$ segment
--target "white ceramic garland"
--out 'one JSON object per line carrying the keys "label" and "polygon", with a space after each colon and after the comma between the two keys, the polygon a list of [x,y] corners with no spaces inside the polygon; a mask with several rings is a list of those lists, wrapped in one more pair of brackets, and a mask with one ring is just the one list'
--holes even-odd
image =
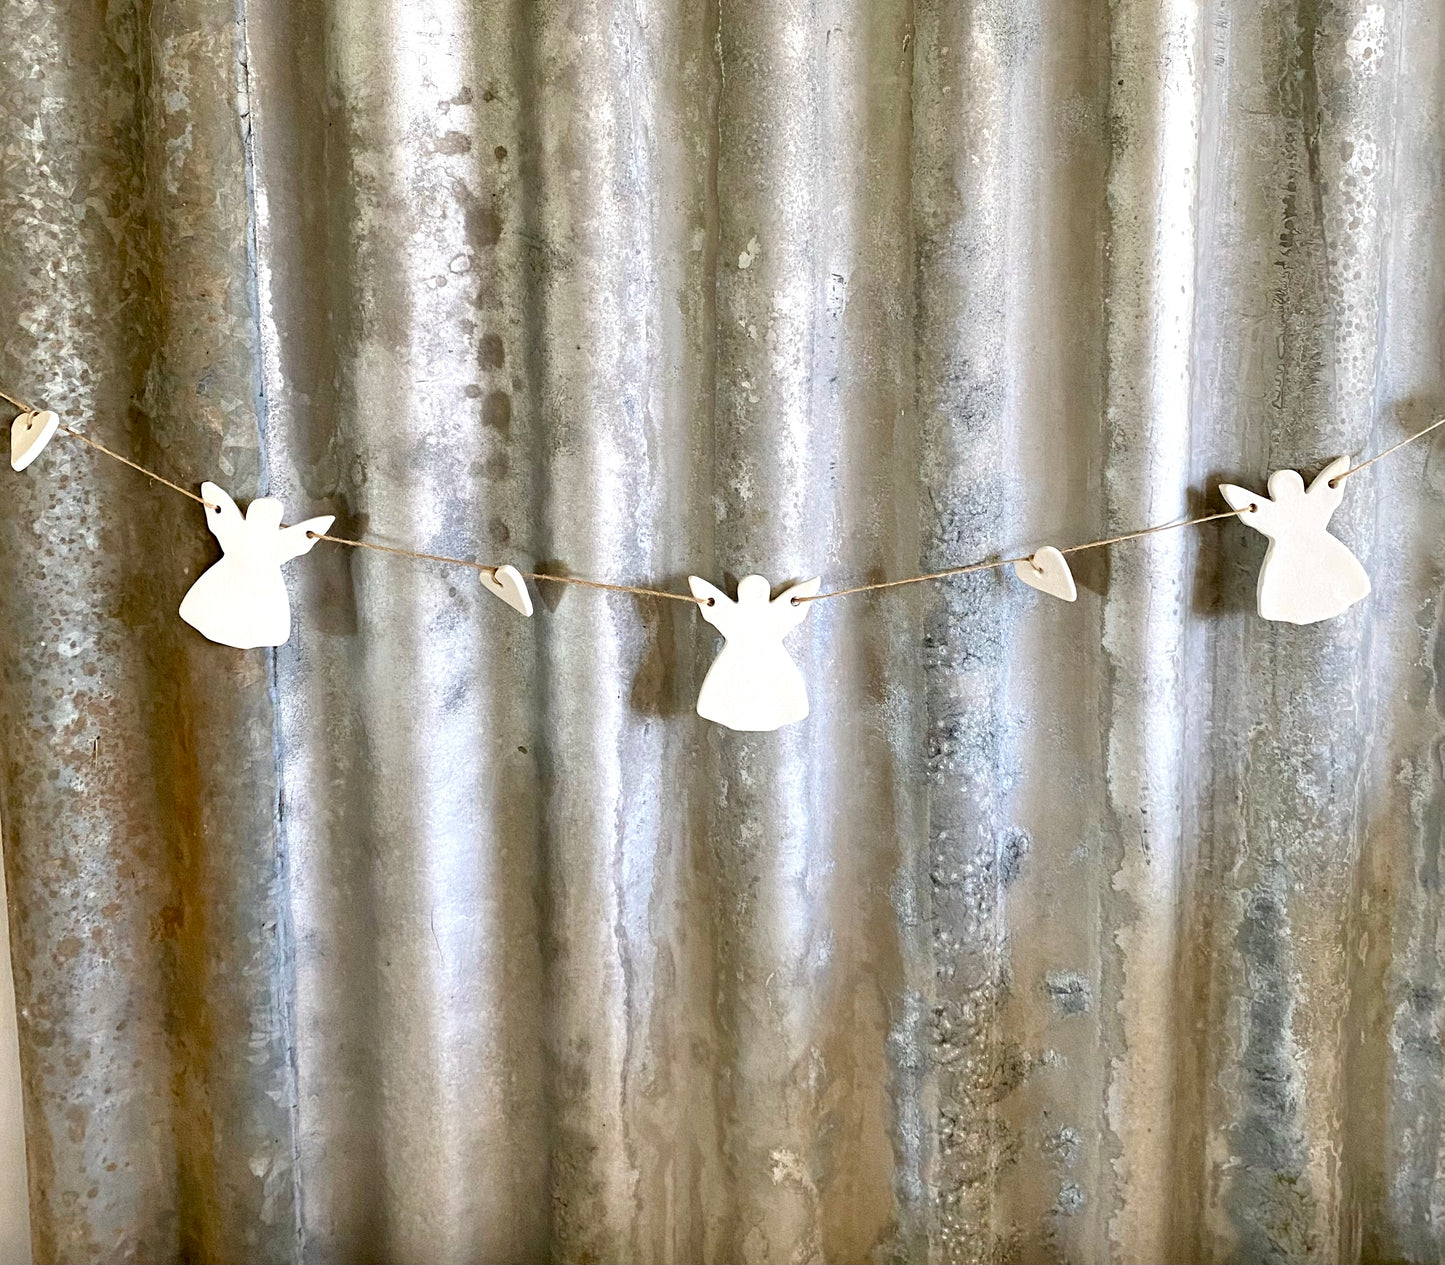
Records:
{"label": "white ceramic garland", "polygon": [[[1335,617],[1370,593],[1370,579],[1351,551],[1325,528],[1343,499],[1342,480],[1350,471],[1348,457],[1338,457],[1307,488],[1297,470],[1278,470],[1269,475],[1267,497],[1236,485],[1220,485],[1220,493],[1241,519],[1270,539],[1257,584],[1258,613],[1263,619],[1307,625]],[[737,731],[771,731],[807,718],[809,705],[804,677],[783,646],[784,636],[803,622],[822,582],[818,577],[792,586],[773,599],[767,578],[751,574],[739,581],[736,601],[699,576],[688,577],[701,617],[722,632],[725,644],[704,679],[696,708],[700,716]],[[178,612],[184,620],[213,642],[243,649],[280,646],[290,638],[290,605],[280,566],[308,552],[335,520],[324,515],[284,527],[281,502],[269,497],[252,501],[244,516],[225,490],[208,481],[201,486],[209,526],[224,554],[188,591]],[[1011,567],[1023,584],[1070,603],[1078,591],[1063,551],[1045,545]],[[12,468],[20,472],[30,466],[47,446],[61,424],[55,412],[25,409],[12,423]],[[509,565],[481,569],[482,586],[523,616],[532,616],[534,607],[522,571]]]}

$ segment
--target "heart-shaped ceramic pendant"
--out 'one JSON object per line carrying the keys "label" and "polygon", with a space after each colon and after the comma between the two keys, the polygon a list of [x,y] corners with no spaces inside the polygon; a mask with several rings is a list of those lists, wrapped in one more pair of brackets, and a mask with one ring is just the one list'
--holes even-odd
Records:
{"label": "heart-shaped ceramic pendant", "polygon": [[489,591],[524,616],[529,617],[533,615],[533,604],[522,574],[513,565],[504,565],[490,572],[484,571],[479,573],[483,586]]}
{"label": "heart-shaped ceramic pendant", "polygon": [[1031,558],[1013,564],[1013,569],[1018,578],[1031,587],[1066,601],[1073,602],[1077,596],[1076,586],[1066,559],[1056,547],[1045,546],[1035,551]]}
{"label": "heart-shaped ceramic pendant", "polygon": [[41,454],[59,427],[59,416],[50,411],[21,413],[12,423],[12,468],[16,471],[23,471]]}

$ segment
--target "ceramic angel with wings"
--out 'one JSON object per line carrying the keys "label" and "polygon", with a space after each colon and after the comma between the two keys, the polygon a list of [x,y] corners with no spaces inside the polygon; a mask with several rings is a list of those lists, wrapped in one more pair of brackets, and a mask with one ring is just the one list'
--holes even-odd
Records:
{"label": "ceramic angel with wings", "polygon": [[1301,475],[1293,470],[1275,470],[1268,479],[1269,498],[1232,484],[1221,485],[1220,491],[1230,506],[1240,512],[1240,520],[1267,536],[1269,543],[1257,583],[1258,614],[1266,619],[1304,625],[1336,617],[1370,592],[1370,578],[1349,548],[1326,530],[1327,523],[1343,499],[1343,481],[1331,486],[1349,467],[1349,458],[1342,456],[1329,463],[1306,489]]}
{"label": "ceramic angel with wings", "polygon": [[212,641],[242,649],[279,646],[288,640],[290,628],[290,604],[280,565],[311,550],[315,535],[327,532],[335,516],[316,517],[293,526],[282,527],[283,508],[281,502],[270,497],[251,501],[244,518],[231,497],[219,486],[208,481],[202,485],[208,526],[222,547],[223,557],[203,574],[184,597],[179,616]]}
{"label": "ceramic angel with wings", "polygon": [[703,682],[697,705],[698,715],[737,731],[771,731],[808,716],[809,708],[804,678],[782,645],[784,636],[805,619],[811,603],[794,601],[817,594],[821,583],[819,577],[791,587],[770,601],[771,585],[764,576],[748,575],[739,582],[736,602],[705,580],[692,575],[688,581],[703,618],[721,632],[726,642]]}

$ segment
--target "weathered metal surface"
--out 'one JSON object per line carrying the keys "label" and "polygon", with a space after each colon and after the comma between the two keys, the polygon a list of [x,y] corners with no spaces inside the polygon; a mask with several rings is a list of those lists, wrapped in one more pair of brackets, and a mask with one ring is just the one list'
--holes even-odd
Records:
{"label": "weathered metal surface", "polygon": [[[3,816],[37,1260],[1439,1260],[1443,1251],[1440,922],[1442,467],[1422,446],[1355,478],[1335,524],[1373,572],[1372,598],[1326,626],[1267,626],[1251,613],[1262,540],[1232,523],[1077,556],[1078,604],[1054,603],[998,573],[816,607],[794,641],[815,705],[807,724],[769,736],[709,728],[691,710],[715,641],[688,607],[550,588],[525,622],[461,573],[325,546],[290,569],[296,632],[274,656],[204,644],[174,614],[212,546],[196,507],[63,439],[9,489],[0,519]],[[538,0],[171,0],[164,4],[10,0],[1,10],[2,380],[177,479],[213,478],[384,542],[679,587],[686,574],[867,581],[1048,541],[1062,545],[1215,505],[1214,484],[1383,447],[1442,408],[1442,13],[1431,2],[930,0]]]}

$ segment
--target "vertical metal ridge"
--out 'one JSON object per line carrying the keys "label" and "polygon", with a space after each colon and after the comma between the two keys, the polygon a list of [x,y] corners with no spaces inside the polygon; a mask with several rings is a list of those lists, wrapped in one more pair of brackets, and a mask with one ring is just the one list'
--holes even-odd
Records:
{"label": "vertical metal ridge", "polygon": [[[1017,1253],[1017,1228],[1009,1220],[997,1179],[1016,1141],[1000,1110],[1028,1059],[1000,1023],[1007,978],[1002,856],[1010,825],[1005,784],[1007,650],[1018,611],[1001,574],[987,573],[942,583],[925,592],[922,640],[928,726],[926,746],[916,757],[927,774],[933,987],[929,1060],[934,1073],[930,1181],[936,1203],[929,1244],[934,1259],[984,1261]],[[1035,30],[1007,6],[926,4],[915,7],[913,215],[917,254],[916,334],[922,555],[928,569],[989,555],[1000,547],[1010,489],[1003,470],[1004,437],[1012,420],[1009,393],[1014,368],[1004,351],[1008,250],[1022,210],[1009,196],[1010,168],[1018,153],[1009,122],[1014,84],[1011,72]]]}
{"label": "vertical metal ridge", "polygon": [[[1104,671],[1104,809],[1108,825],[1109,889],[1103,900],[1101,1023],[1113,1052],[1105,1094],[1112,1143],[1108,1250],[1121,1259],[1165,1259],[1177,1254],[1176,1201],[1166,1194],[1176,1162],[1179,1029],[1168,1001],[1177,984],[1181,889],[1191,850],[1183,817],[1188,699],[1183,662],[1193,539],[1175,532],[1110,552],[1102,630]],[[1190,391],[1199,120],[1199,15],[1195,4],[1137,5],[1125,1],[1111,5],[1108,105],[1113,141],[1106,184],[1107,244],[1103,494],[1112,523],[1158,523],[1186,515],[1191,443]]]}

